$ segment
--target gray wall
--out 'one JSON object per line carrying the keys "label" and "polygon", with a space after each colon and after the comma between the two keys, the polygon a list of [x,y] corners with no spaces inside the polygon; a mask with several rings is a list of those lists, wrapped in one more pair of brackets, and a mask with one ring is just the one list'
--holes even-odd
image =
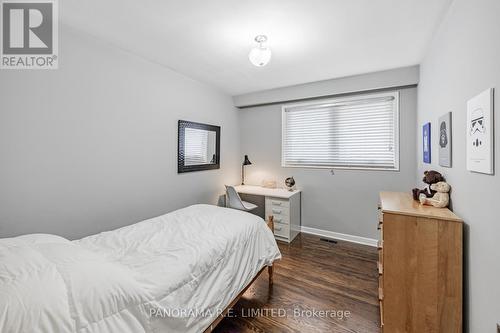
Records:
{"label": "gray wall", "polygon": [[308,83],[267,90],[239,95],[233,97],[235,106],[240,107],[245,107],[312,98],[317,98],[326,96],[355,93],[380,89],[395,88],[416,85],[419,79],[419,65],[406,67],[339,78]]}
{"label": "gray wall", "polygon": [[[75,238],[132,223],[194,203],[216,203],[225,183],[236,183],[239,179],[239,152],[238,115],[231,98],[205,85],[170,70],[137,57],[103,42],[62,26],[61,31],[60,69],[52,71],[0,71],[0,238],[26,233],[45,232]],[[177,175],[177,122],[178,118],[221,125],[221,169]]]}
{"label": "gray wall", "polygon": [[[448,111],[453,111],[453,165],[451,169],[439,167],[437,158],[438,140],[434,138],[432,147],[434,155],[432,165],[422,165],[421,144],[417,147],[419,164],[416,177],[419,181],[424,170],[433,168],[443,173],[452,187],[452,202],[454,211],[466,221],[465,233],[466,293],[467,304],[465,308],[466,332],[496,332],[495,323],[500,321],[500,248],[499,244],[500,228],[498,209],[500,203],[499,150],[500,111],[498,104],[500,85],[500,0],[455,0],[450,9],[421,66],[421,81],[419,89],[418,124],[419,142],[421,142],[421,124],[431,120],[433,127],[433,137],[437,139],[437,124],[439,116]],[[497,130],[495,144],[496,159],[495,168],[497,174],[493,176],[473,173],[466,170],[466,104],[468,99],[490,87],[496,87],[496,106],[495,125]]]}
{"label": "gray wall", "polygon": [[328,169],[281,168],[281,104],[241,109],[240,114],[241,144],[242,154],[248,154],[253,164],[246,168],[247,183],[260,185],[263,179],[275,179],[281,187],[285,178],[293,175],[298,187],[302,188],[302,222],[303,226],[369,238],[377,238],[376,228],[378,196],[379,191],[384,190],[407,191],[414,187],[416,163],[415,158],[416,133],[415,129],[417,93],[415,88],[400,89],[400,105],[401,159],[399,172],[385,171],[336,170],[333,177]]}

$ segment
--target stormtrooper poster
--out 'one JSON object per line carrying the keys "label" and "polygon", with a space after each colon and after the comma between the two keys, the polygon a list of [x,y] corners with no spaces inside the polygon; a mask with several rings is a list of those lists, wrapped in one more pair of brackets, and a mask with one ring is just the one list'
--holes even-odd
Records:
{"label": "stormtrooper poster", "polygon": [[493,174],[493,120],[493,89],[488,89],[475,97],[468,101],[467,106],[467,170],[487,174]]}
{"label": "stormtrooper poster", "polygon": [[452,144],[451,112],[448,113],[439,118],[438,128],[439,130],[439,165],[445,167],[451,167],[452,159]]}

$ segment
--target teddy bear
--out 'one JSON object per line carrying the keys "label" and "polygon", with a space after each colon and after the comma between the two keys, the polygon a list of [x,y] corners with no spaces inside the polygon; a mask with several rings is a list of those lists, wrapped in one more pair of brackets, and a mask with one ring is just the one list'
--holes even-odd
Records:
{"label": "teddy bear", "polygon": [[449,197],[450,185],[444,181],[440,181],[440,182],[430,185],[431,190],[436,192],[432,198],[428,198],[424,193],[421,193],[419,199],[421,204],[427,205],[431,205],[435,207],[442,208],[447,207],[449,203],[450,195]]}
{"label": "teddy bear", "polygon": [[419,201],[420,195],[423,194],[428,198],[432,197],[436,192],[431,189],[430,186],[441,181],[445,181],[445,180],[439,172],[432,170],[429,171],[425,171],[424,173],[423,182],[427,184],[428,184],[426,188],[422,190],[415,188],[412,191],[414,200]]}

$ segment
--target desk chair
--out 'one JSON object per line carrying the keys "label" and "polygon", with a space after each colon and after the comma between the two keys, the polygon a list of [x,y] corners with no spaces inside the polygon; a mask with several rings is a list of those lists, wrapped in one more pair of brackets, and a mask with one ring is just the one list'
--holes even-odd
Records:
{"label": "desk chair", "polygon": [[227,203],[227,207],[240,210],[247,211],[247,212],[256,209],[258,206],[248,202],[242,201],[239,195],[233,186],[230,186],[226,185]]}

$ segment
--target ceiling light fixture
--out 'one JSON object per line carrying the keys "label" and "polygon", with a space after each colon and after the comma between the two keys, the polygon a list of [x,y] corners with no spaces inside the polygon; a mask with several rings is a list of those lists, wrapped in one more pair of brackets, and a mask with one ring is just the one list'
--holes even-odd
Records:
{"label": "ceiling light fixture", "polygon": [[267,36],[263,35],[259,35],[255,37],[255,41],[260,45],[251,50],[248,57],[251,63],[258,67],[266,66],[269,62],[272,54],[270,49],[263,44],[267,41]]}

